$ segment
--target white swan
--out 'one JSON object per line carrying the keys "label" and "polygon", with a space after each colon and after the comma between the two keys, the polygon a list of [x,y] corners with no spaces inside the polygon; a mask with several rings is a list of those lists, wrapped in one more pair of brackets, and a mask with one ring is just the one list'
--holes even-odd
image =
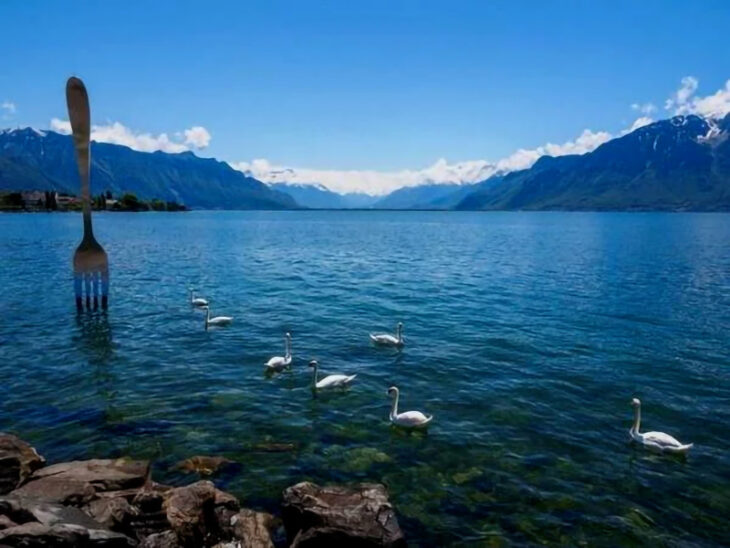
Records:
{"label": "white swan", "polygon": [[315,360],[310,360],[309,367],[313,368],[313,379],[312,384],[313,390],[340,388],[347,388],[357,375],[348,376],[339,374],[329,375],[318,381],[317,379],[318,373],[318,362]]}
{"label": "white swan", "polygon": [[224,326],[229,324],[233,321],[233,317],[224,316],[210,317],[210,310],[208,305],[201,307],[206,310],[205,327],[206,331],[209,326]]}
{"label": "white swan", "polygon": [[268,370],[280,372],[281,371],[290,365],[292,361],[291,346],[291,337],[290,333],[285,333],[285,356],[276,356],[271,358],[266,362],[265,366]]}
{"label": "white swan", "polygon": [[402,346],[405,344],[402,335],[403,322],[398,322],[396,329],[396,336],[389,334],[371,334],[369,335],[372,342],[379,345],[396,346]]}
{"label": "white swan", "polygon": [[395,425],[407,428],[422,428],[427,426],[433,418],[433,415],[427,416],[419,411],[409,411],[398,414],[399,390],[397,387],[393,386],[388,389],[388,395],[394,395],[393,403],[389,417],[391,423]]}
{"label": "white swan", "polygon": [[194,288],[189,288],[190,298],[190,302],[192,306],[198,307],[202,307],[207,306],[209,305],[208,301],[202,298],[196,298],[194,292]]}
{"label": "white swan", "polygon": [[639,432],[641,420],[641,403],[639,399],[634,398],[631,403],[634,410],[634,422],[629,432],[632,439],[633,440],[654,451],[683,454],[693,447],[693,444],[682,444],[675,438],[663,432],[648,432],[643,434]]}

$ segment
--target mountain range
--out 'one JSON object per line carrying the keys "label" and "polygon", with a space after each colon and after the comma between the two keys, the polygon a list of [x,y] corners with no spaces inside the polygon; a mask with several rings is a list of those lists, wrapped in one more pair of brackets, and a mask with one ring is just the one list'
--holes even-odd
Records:
{"label": "mountain range", "polygon": [[[279,192],[215,159],[201,158],[190,152],[172,154],[161,152],[139,152],[120,145],[93,142],[90,180],[92,194],[99,194],[109,190],[116,196],[129,192],[144,200],[157,199],[181,203],[193,208],[226,209],[291,209],[299,206],[289,194]],[[0,131],[0,190],[55,190],[78,194],[79,180],[71,137],[50,131],[40,131],[30,128]]]}
{"label": "mountain range", "polygon": [[273,189],[280,191],[289,195],[295,199],[298,204],[305,208],[320,209],[350,209],[371,208],[380,198],[363,193],[350,193],[340,194],[330,190],[318,183],[309,184],[301,183],[280,183],[278,182],[268,185]]}
{"label": "mountain range", "polygon": [[650,124],[603,144],[590,153],[555,157],[543,156],[529,169],[510,173],[496,181],[491,179],[479,184],[456,205],[456,209],[481,210],[603,210],[730,211],[730,115],[714,121],[692,115],[680,116]]}
{"label": "mountain range", "polygon": [[417,186],[405,187],[396,190],[375,202],[372,207],[378,209],[452,209],[474,190],[474,184],[462,184],[450,182],[446,183],[429,183]]}
{"label": "mountain range", "polygon": [[585,155],[543,156],[528,169],[495,175],[483,181],[471,184],[448,182],[431,182],[418,186],[400,188],[374,202],[370,207],[378,209],[535,210],[599,210],[730,211],[730,114],[719,120],[705,119],[694,115],[674,117],[649,124],[605,143]]}
{"label": "mountain range", "polygon": [[[177,154],[138,152],[120,145],[97,143],[92,144],[92,186],[94,194],[110,190],[116,195],[132,191],[143,199],[156,198],[183,203],[191,208],[236,209],[331,208],[501,210],[601,210],[730,211],[730,114],[716,121],[694,116],[679,116],[649,124],[605,143],[585,155],[543,156],[528,169],[498,174],[478,183],[431,182],[418,186],[401,188],[381,198],[364,194],[338,194],[319,184],[288,183],[280,180],[267,185],[214,159],[201,158],[190,152]],[[76,190],[78,182],[71,137],[57,133],[26,128],[0,131],[0,190]]]}

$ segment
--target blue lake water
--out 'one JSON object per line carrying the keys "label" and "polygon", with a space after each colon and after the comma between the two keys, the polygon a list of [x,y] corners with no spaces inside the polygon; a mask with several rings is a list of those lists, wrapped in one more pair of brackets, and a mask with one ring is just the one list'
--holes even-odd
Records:
{"label": "blue lake water", "polygon": [[[112,277],[108,315],[75,314],[70,259],[80,237],[81,217],[75,214],[0,215],[0,430],[17,432],[53,461],[126,455],[154,460],[156,480],[177,484],[194,481],[174,467],[179,460],[198,454],[226,456],[238,463],[213,479],[249,506],[276,510],[284,487],[305,479],[321,482],[376,481],[387,483],[402,526],[413,545],[657,545],[730,545],[730,215],[692,214],[364,212],[193,212],[95,215],[96,235],[109,254]],[[628,444],[632,396],[643,399],[643,429],[666,431],[696,446],[686,460],[648,454]],[[401,410],[417,409],[436,415],[428,434],[406,434],[388,426],[388,386],[401,388]],[[308,360],[317,357],[322,373],[358,374],[350,392],[312,398]],[[230,328],[203,330],[203,313],[190,308],[186,287],[191,283],[211,302],[212,312],[236,317]],[[283,352],[283,332],[293,334],[293,370],[268,379],[262,363]],[[369,331],[390,331],[402,320],[407,344],[401,352],[369,345]],[[293,451],[264,452],[270,443],[295,443]]]}

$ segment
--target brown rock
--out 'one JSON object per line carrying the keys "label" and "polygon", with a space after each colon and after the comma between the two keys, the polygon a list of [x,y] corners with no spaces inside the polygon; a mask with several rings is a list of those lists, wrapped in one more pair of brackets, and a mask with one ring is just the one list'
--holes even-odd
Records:
{"label": "brown rock", "polygon": [[163,532],[153,534],[148,536],[141,541],[138,548],[179,548],[177,535],[172,530],[168,530]]}
{"label": "brown rock", "polygon": [[217,522],[215,511],[216,488],[210,481],[200,481],[191,485],[170,490],[166,495],[165,501],[163,506],[172,530],[177,536],[179,544],[183,546],[197,547],[213,543],[209,542],[217,533]]}
{"label": "brown rock", "polygon": [[140,487],[146,483],[150,469],[148,461],[137,461],[125,458],[117,459],[94,459],[82,461],[74,461],[52,465],[39,470],[33,474],[31,481],[49,477],[68,478],[80,481],[84,481],[92,485],[96,491],[112,491]]}
{"label": "brown rock", "polygon": [[149,463],[145,461],[135,461],[127,459],[95,459],[84,461],[76,461],[52,465],[38,470],[32,474],[26,483],[14,491],[16,495],[36,498],[68,505],[81,506],[90,502],[101,492],[138,488],[144,485],[149,473]]}
{"label": "brown rock", "polygon": [[160,533],[170,528],[165,509],[163,507],[165,493],[169,492],[172,488],[167,486],[161,485],[151,482],[148,486],[138,491],[131,501],[134,507],[138,510],[138,514],[134,518],[130,524],[131,528],[135,531],[136,535],[140,539],[154,533]]}
{"label": "brown rock", "polygon": [[17,488],[25,480],[36,470],[42,467],[45,463],[45,459],[37,453],[34,448],[22,440],[11,434],[0,433],[0,495],[6,494]]}
{"label": "brown rock", "polygon": [[10,494],[25,497],[34,498],[66,505],[79,506],[86,504],[95,498],[95,490],[91,485],[85,482],[67,478],[59,478],[49,477],[36,480],[32,480]]}
{"label": "brown rock", "polygon": [[325,547],[345,546],[360,547],[404,547],[406,543],[384,486],[379,484],[364,484],[352,487],[328,486],[324,487],[308,482],[302,482],[285,490],[283,496],[283,517],[289,542],[298,547],[312,546]]}
{"label": "brown rock", "polygon": [[275,524],[275,519],[271,514],[246,509],[242,509],[230,519],[230,524],[233,529],[233,537],[240,542],[240,548],[274,548],[271,532]]}
{"label": "brown rock", "polygon": [[130,525],[139,513],[138,509],[130,504],[124,497],[105,497],[93,501],[83,508],[83,511],[106,528],[115,531],[121,532],[132,536],[136,536],[135,531]]}
{"label": "brown rock", "polygon": [[96,521],[78,509],[48,502],[12,496],[0,497],[0,514],[19,524],[0,531],[0,546],[20,546],[24,547],[41,546],[80,546],[114,548],[129,548],[135,544],[131,539],[122,534],[106,530]]}
{"label": "brown rock", "polygon": [[172,489],[165,493],[163,506],[171,530],[177,535],[178,543],[182,546],[210,546],[222,540],[229,540],[233,534],[229,519],[239,511],[240,507],[237,499],[233,496],[216,488],[211,481],[199,481],[191,485]]}
{"label": "brown rock", "polygon": [[18,524],[11,520],[11,519],[4,515],[0,515],[0,530],[3,530],[12,527],[17,526]]}
{"label": "brown rock", "polygon": [[82,545],[88,545],[89,536],[87,530],[79,527],[64,525],[47,526],[36,522],[30,522],[0,532],[0,547],[44,548],[51,546],[57,548],[74,548]]}
{"label": "brown rock", "polygon": [[150,535],[163,532],[170,528],[163,506],[164,494],[173,488],[149,481],[141,488],[137,488],[97,493],[96,499],[82,508],[88,514],[113,530],[121,532],[133,538],[142,539]]}
{"label": "brown rock", "polygon": [[19,524],[30,522],[38,522],[44,525],[51,526],[59,524],[69,524],[89,529],[100,529],[104,527],[79,509],[41,500],[11,495],[0,497],[0,514],[6,516]]}

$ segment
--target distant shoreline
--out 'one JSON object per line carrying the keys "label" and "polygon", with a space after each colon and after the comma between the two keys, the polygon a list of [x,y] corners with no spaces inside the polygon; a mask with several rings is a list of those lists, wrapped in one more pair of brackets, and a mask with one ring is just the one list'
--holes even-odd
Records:
{"label": "distant shoreline", "polygon": [[[453,213],[703,213],[730,214],[730,209],[703,210],[681,209],[488,209],[484,210],[476,209],[432,209],[410,208],[377,209],[371,208],[302,208],[280,209],[230,209],[208,208],[188,208],[177,210],[151,210],[147,209],[133,210],[110,209],[104,210],[92,210],[94,214],[103,213],[181,213],[205,211],[210,212],[254,211],[267,212],[370,212],[374,213],[391,212],[430,212]],[[17,209],[0,209],[0,213],[21,214],[27,213],[31,214],[38,213],[81,213],[81,210],[39,210]]]}

